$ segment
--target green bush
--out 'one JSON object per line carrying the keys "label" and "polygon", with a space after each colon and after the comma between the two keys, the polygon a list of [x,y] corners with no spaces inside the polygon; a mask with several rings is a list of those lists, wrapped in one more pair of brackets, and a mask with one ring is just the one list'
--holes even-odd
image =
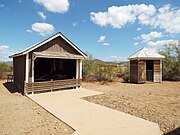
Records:
{"label": "green bush", "polygon": [[12,65],[5,62],[1,63],[0,64],[0,79],[5,78],[6,75],[11,74],[12,74]]}
{"label": "green bush", "polygon": [[160,52],[161,54],[165,56],[165,58],[163,60],[163,80],[178,81],[180,81],[180,40],[177,44],[173,44],[165,45],[164,50]]}

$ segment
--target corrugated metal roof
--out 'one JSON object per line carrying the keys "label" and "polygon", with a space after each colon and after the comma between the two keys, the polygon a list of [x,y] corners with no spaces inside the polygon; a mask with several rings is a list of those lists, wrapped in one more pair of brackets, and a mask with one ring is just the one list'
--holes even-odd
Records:
{"label": "corrugated metal roof", "polygon": [[142,48],[142,49],[138,51],[132,55],[128,58],[129,60],[132,59],[159,59],[166,58],[162,55],[161,55],[158,53],[150,49],[144,48]]}

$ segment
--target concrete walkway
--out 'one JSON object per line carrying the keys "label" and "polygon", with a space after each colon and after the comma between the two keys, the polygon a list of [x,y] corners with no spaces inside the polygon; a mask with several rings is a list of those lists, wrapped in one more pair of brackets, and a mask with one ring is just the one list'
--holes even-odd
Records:
{"label": "concrete walkway", "polygon": [[152,122],[127,114],[99,105],[80,99],[82,97],[100,94],[102,94],[102,93],[94,91],[81,88],[80,89],[60,91],[48,93],[36,94],[28,95],[28,97],[35,101],[37,103],[51,113],[66,123],[74,129],[75,129],[75,131],[73,135],[160,135],[160,131],[158,125]]}

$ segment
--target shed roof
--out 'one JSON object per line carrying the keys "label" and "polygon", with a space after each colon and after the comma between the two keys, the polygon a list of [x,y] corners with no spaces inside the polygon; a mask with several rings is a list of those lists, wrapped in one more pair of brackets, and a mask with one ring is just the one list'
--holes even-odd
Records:
{"label": "shed roof", "polygon": [[158,53],[150,49],[144,48],[142,48],[142,49],[138,51],[132,55],[128,58],[129,60],[134,59],[153,59],[151,60],[155,59],[159,59],[166,58],[162,55],[161,55]]}
{"label": "shed roof", "polygon": [[54,35],[36,44],[28,48],[26,48],[26,49],[16,53],[8,57],[10,57],[11,58],[27,54],[28,53],[45,44],[48,42],[49,42],[54,39],[58,37],[61,37],[63,39],[71,46],[84,57],[88,56],[76,46],[68,39],[61,33],[59,32]]}

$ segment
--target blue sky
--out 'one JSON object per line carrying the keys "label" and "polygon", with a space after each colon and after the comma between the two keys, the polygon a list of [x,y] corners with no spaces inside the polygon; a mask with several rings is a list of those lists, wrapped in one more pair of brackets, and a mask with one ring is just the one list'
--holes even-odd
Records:
{"label": "blue sky", "polygon": [[20,51],[36,43],[41,41],[58,32],[62,33],[83,51],[91,53],[96,58],[108,61],[123,61],[134,52],[144,47],[151,48],[157,50],[162,48],[162,45],[170,43],[176,43],[180,38],[180,1],[176,0],[135,0],[131,1],[125,0],[0,0],[0,61],[7,61],[10,54]]}

